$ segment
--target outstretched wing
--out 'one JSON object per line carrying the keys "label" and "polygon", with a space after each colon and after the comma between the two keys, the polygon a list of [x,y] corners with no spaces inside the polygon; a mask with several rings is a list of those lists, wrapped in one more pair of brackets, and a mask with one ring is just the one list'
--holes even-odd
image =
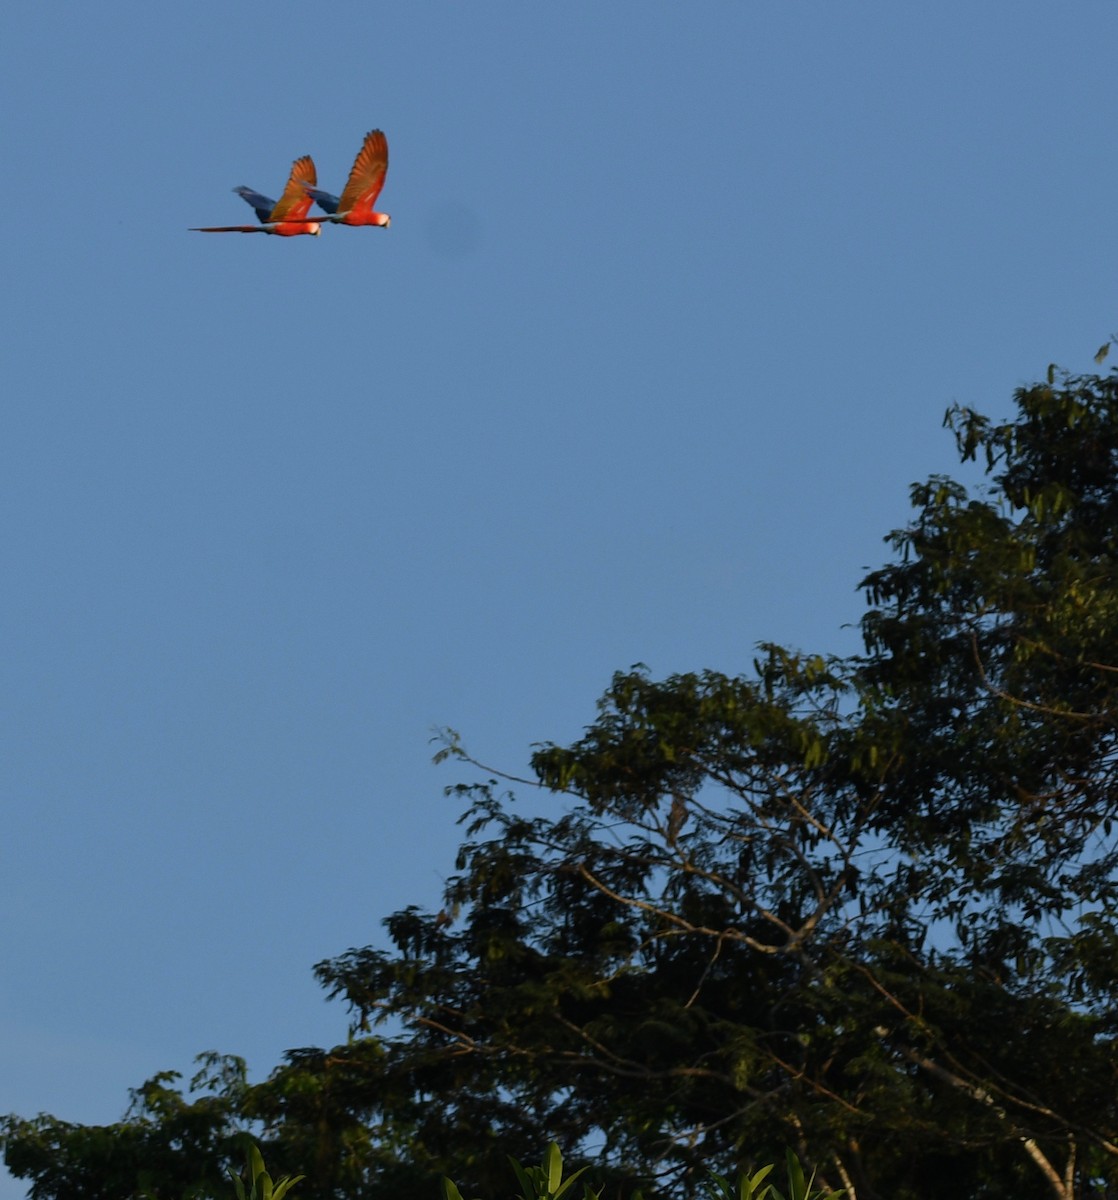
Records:
{"label": "outstretched wing", "polygon": [[263,222],[267,222],[277,202],[245,186],[240,186],[232,190],[253,207],[259,220]]}
{"label": "outstretched wing", "polygon": [[388,149],[386,135],[381,130],[373,130],[366,135],[363,145],[356,158],[348,180],[339,201],[339,212],[370,211],[383,187],[388,165]]}
{"label": "outstretched wing", "polygon": [[306,217],[313,200],[306,187],[314,187],[317,182],[315,165],[309,154],[294,160],[289,178],[282,195],[271,211],[267,219],[273,223],[292,219],[296,220]]}
{"label": "outstretched wing", "polygon": [[329,214],[333,214],[338,211],[339,203],[339,198],[327,192],[308,186],[306,189],[307,192],[323,211]]}

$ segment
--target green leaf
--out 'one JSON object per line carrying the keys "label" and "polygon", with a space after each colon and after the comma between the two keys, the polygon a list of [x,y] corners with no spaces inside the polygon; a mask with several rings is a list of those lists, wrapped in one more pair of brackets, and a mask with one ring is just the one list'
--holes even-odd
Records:
{"label": "green leaf", "polygon": [[725,1177],[711,1173],[715,1184],[711,1190],[717,1200],[765,1200],[772,1192],[771,1184],[759,1191],[760,1186],[773,1169],[772,1163],[761,1168],[751,1177],[744,1172],[740,1174],[736,1186]]}
{"label": "green leaf", "polygon": [[254,1143],[250,1143],[246,1155],[249,1172],[254,1193],[256,1189],[256,1180],[266,1172],[262,1154],[258,1146]]}
{"label": "green leaf", "polygon": [[774,1192],[771,1183],[761,1190],[760,1186],[773,1169],[773,1164],[768,1164],[755,1173],[752,1177],[747,1179],[744,1173],[739,1181],[739,1192],[740,1200],[764,1200]]}
{"label": "green leaf", "polygon": [[803,1167],[795,1153],[789,1149],[786,1153],[786,1167],[790,1191],[788,1200],[807,1200],[809,1189],[809,1185],[805,1178]]}
{"label": "green leaf", "polygon": [[514,1157],[508,1156],[511,1165],[516,1175],[521,1188],[521,1194],[524,1200],[536,1200],[539,1192],[528,1173]]}
{"label": "green leaf", "polygon": [[771,1186],[760,1192],[756,1190],[774,1168],[772,1163],[761,1168],[749,1179],[743,1174],[739,1182],[739,1190],[740,1200],[762,1200],[772,1191]]}
{"label": "green leaf", "polygon": [[556,1189],[550,1190],[550,1200],[558,1200],[575,1182],[589,1168],[583,1167],[575,1172]]}
{"label": "green leaf", "polygon": [[558,1144],[553,1141],[549,1146],[544,1159],[544,1166],[546,1174],[547,1186],[549,1195],[555,1196],[562,1179],[562,1157]]}

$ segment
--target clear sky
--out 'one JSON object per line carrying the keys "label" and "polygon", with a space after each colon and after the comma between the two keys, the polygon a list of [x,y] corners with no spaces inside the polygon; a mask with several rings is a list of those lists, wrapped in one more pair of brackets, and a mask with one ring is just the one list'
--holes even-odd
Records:
{"label": "clear sky", "polygon": [[[0,245],[5,387],[0,413],[2,575],[0,1110],[101,1123],[121,1117],[129,1088],[210,1048],[244,1055],[259,1079],[287,1048],[343,1040],[346,1017],[313,983],[314,962],[381,939],[380,919],[408,903],[436,907],[458,840],[455,803],[441,794],[463,771],[431,765],[431,728],[450,724],[484,761],[523,771],[532,742],[576,738],[613,672],[641,660],[658,676],[691,669],[746,670],[760,639],[822,651],[855,650],[861,573],[885,560],[884,533],[907,520],[909,482],[958,467],[941,415],[955,401],[1006,417],[1014,388],[1040,378],[1050,360],[1081,372],[1118,323],[1113,3],[1079,3],[581,2],[102,3],[9,5],[0,21],[0,74],[9,194]],[[196,235],[188,226],[252,221],[233,185],[278,195],[293,157],[313,153],[322,187],[338,192],[366,130],[389,135],[388,230],[327,228],[320,239]]]}

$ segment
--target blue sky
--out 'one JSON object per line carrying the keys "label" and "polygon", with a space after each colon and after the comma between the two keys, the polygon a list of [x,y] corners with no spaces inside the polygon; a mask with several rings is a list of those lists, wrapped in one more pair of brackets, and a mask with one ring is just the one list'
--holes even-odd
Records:
{"label": "blue sky", "polygon": [[[441,794],[462,770],[431,765],[431,729],[450,724],[484,761],[523,771],[532,742],[576,738],[613,672],[641,660],[658,676],[689,669],[746,670],[760,639],[822,651],[854,650],[860,573],[886,559],[883,534],[906,520],[908,483],[958,466],[940,418],[953,401],[1008,416],[1013,388],[1039,378],[1051,360],[1081,372],[1118,324],[1110,4],[522,3],[155,4],[108,1],[97,6],[13,5],[0,21],[0,85],[11,190],[3,238],[5,399],[0,411],[2,722],[0,1109],[94,1123],[119,1119],[130,1087],[209,1048],[244,1055],[259,1079],[288,1047],[342,1040],[346,1015],[314,986],[312,963],[381,938],[380,919],[405,903],[436,906],[457,845],[456,806]],[[322,187],[338,192],[366,130],[388,132],[387,230],[326,229],[321,238],[201,237],[187,227],[252,220],[233,185],[278,195],[293,157],[313,153]]]}

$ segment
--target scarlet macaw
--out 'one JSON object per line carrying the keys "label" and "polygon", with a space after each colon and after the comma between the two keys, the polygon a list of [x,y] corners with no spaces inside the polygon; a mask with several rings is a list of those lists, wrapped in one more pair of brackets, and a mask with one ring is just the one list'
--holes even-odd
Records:
{"label": "scarlet macaw", "polygon": [[386,136],[381,130],[373,130],[367,134],[355,160],[341,197],[317,189],[312,181],[304,186],[307,193],[327,214],[321,221],[354,226],[370,226],[389,227],[391,218],[388,214],[374,211],[373,206],[383,187],[388,165],[388,148]]}
{"label": "scarlet macaw", "polygon": [[295,160],[282,196],[278,203],[245,186],[232,189],[254,208],[261,224],[255,225],[195,228],[189,231],[210,232],[235,232],[248,233],[259,232],[287,237],[309,234],[320,235],[321,227],[317,220],[306,218],[312,203],[310,191],[317,181],[315,165],[311,157],[307,155]]}

